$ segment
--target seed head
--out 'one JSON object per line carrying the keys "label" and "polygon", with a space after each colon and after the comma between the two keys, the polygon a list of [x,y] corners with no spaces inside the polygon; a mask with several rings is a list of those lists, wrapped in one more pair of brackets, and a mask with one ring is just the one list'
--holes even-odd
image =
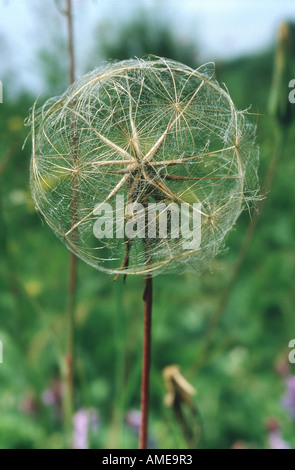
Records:
{"label": "seed head", "polygon": [[[180,63],[161,58],[146,60],[131,60],[104,65],[78,80],[61,97],[50,99],[39,110],[34,106],[30,119],[33,137],[33,152],[31,164],[31,188],[36,205],[54,231],[77,256],[96,268],[111,273],[152,273],[191,268],[200,272],[222,247],[226,235],[235,223],[243,208],[256,199],[258,189],[257,176],[258,150],[254,142],[255,127],[248,122],[244,112],[237,111],[227,91],[219,86],[214,76],[214,64],[206,64],[194,70]],[[182,208],[187,217],[187,230],[173,230],[172,206]],[[194,216],[199,215],[200,242],[187,249],[188,233],[195,237]],[[96,237],[93,228],[102,213],[108,227],[103,238]],[[152,237],[147,237],[151,224],[165,219],[167,224],[165,237],[158,227]],[[120,196],[130,208],[121,213],[120,228],[116,217],[116,202]],[[146,215],[152,204],[162,204],[163,209],[155,213],[153,220]],[[131,237],[125,226],[136,228],[143,222],[137,236]]]}

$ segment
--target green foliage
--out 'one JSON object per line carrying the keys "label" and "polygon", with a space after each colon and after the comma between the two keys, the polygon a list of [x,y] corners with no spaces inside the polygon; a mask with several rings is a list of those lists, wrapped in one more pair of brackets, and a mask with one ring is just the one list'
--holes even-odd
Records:
{"label": "green foliage", "polygon": [[123,60],[136,57],[157,56],[169,58],[178,61],[195,68],[198,60],[198,52],[196,46],[184,39],[176,38],[169,26],[163,22],[146,12],[139,12],[137,17],[128,22],[122,24],[120,28],[116,28],[112,25],[108,24],[98,27],[97,36],[98,52],[93,54],[94,58],[89,67],[91,69],[98,65],[95,59],[99,55],[103,57],[107,60]]}
{"label": "green foliage", "polygon": [[46,95],[50,96],[50,93],[59,94],[67,87],[68,81],[68,61],[60,58],[66,57],[67,49],[65,41],[61,38],[57,36],[51,44],[50,49],[42,48],[39,52],[36,61],[46,84]]}
{"label": "green foliage", "polygon": [[[200,447],[227,448],[241,440],[253,447],[268,448],[266,419],[272,415],[279,421],[284,438],[295,446],[294,424],[280,403],[285,387],[283,379],[276,370],[277,360],[287,362],[289,340],[295,337],[294,292],[295,259],[294,240],[295,225],[294,146],[295,128],[293,124],[261,219],[247,257],[219,325],[214,333],[212,345],[201,369],[197,364],[207,332],[209,320],[228,281],[232,267],[238,255],[249,220],[248,214],[244,214],[227,240],[230,250],[218,258],[212,271],[201,277],[191,275],[158,277],[155,282],[154,299],[150,434],[157,448],[183,448],[186,444],[172,410],[164,408],[163,401],[165,392],[161,369],[171,364],[179,364],[183,374],[198,391],[193,401],[201,413],[204,432]],[[0,105],[0,169],[0,220],[1,252],[0,275],[0,339],[3,343],[3,362],[0,366],[0,448],[60,448],[64,446],[63,427],[58,406],[45,405],[44,391],[51,389],[59,376],[60,347],[63,343],[68,275],[68,252],[35,212],[29,189],[29,165],[31,150],[29,143],[20,151],[27,132],[22,123],[34,98],[24,94]],[[137,447],[137,436],[125,421],[127,411],[139,408],[139,388],[141,369],[142,314],[141,294],[144,280],[130,277],[125,287],[120,280],[112,284],[109,277],[79,262],[79,284],[76,319],[77,340],[76,409],[95,406],[100,415],[98,438],[94,439],[93,447]],[[267,104],[270,86],[273,54],[269,53],[261,57],[251,57],[219,66],[217,78],[226,83],[237,107],[248,107],[252,102],[254,112],[258,110],[258,138],[261,156],[260,179],[264,180],[277,139],[276,123],[267,116]],[[171,56],[187,62],[186,58]],[[173,55],[157,50],[152,52]],[[293,364],[289,373],[295,373]]]}

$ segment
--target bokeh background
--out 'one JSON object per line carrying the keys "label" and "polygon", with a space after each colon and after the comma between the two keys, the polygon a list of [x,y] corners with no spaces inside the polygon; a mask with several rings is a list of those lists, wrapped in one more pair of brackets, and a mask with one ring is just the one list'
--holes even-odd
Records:
{"label": "bokeh background", "polygon": [[[251,108],[252,120],[257,123],[257,137],[261,158],[259,174],[262,189],[266,180],[267,194],[254,225],[246,211],[226,241],[227,249],[201,277],[193,274],[158,276],[154,283],[153,336],[151,380],[150,446],[157,448],[295,448],[295,366],[288,361],[290,339],[295,338],[295,241],[295,158],[294,153],[295,133],[294,110],[288,101],[288,82],[295,77],[294,1],[259,0],[203,1],[176,0],[132,1],[72,0],[76,77],[109,60],[154,54],[178,60],[195,68],[207,61],[215,61],[218,81],[225,83],[237,108]],[[23,144],[29,132],[23,122],[38,95],[41,102],[64,91],[70,83],[65,0],[0,0],[0,79],[3,85],[3,101],[0,105],[0,340],[3,346],[3,361],[0,365],[0,448],[62,448],[66,447],[62,406],[62,376],[68,295],[69,253],[35,211],[29,188],[30,138]],[[109,276],[79,262],[75,315],[75,395],[74,446],[82,448],[133,448],[137,446],[139,420],[142,334],[142,293],[144,282],[141,277],[129,277],[125,286],[120,279],[114,284]],[[182,375],[198,392],[192,396],[181,380],[172,382],[175,394],[174,406],[164,406],[167,390],[167,366],[178,364]]]}

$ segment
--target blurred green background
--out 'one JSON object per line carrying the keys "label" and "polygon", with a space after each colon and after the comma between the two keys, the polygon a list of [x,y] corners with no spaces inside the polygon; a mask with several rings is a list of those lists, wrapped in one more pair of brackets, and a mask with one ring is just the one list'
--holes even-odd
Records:
{"label": "blurred green background", "polygon": [[[261,187],[267,175],[272,183],[246,255],[237,275],[233,274],[250,221],[249,213],[244,212],[226,242],[228,248],[201,277],[193,274],[158,276],[154,282],[153,337],[151,380],[150,445],[156,448],[244,448],[295,447],[295,386],[292,380],[295,366],[288,363],[289,342],[295,335],[295,246],[294,241],[295,161],[294,154],[295,130],[294,109],[287,104],[289,79],[295,78],[295,42],[292,24],[289,28],[289,50],[283,41],[278,52],[282,60],[278,63],[273,83],[276,46],[280,24],[279,14],[272,26],[273,36],[269,46],[256,44],[250,54],[228,58],[206,54],[216,61],[217,80],[226,85],[237,108],[244,109],[252,105],[252,120],[257,122],[257,136],[261,160],[259,172]],[[35,56],[25,67],[13,60],[24,53],[14,45],[5,50],[5,33],[0,36],[4,99],[0,106],[0,337],[3,347],[3,362],[0,366],[0,448],[65,448],[61,392],[60,360],[64,345],[69,268],[69,253],[35,211],[29,188],[30,137],[22,150],[28,130],[23,123],[41,87],[41,101],[60,93],[68,86],[68,60],[66,38],[66,19],[62,13],[66,2],[26,0],[28,16],[39,27],[25,37],[24,51],[33,48]],[[142,294],[144,279],[130,276],[124,286],[121,278],[114,284],[109,276],[79,262],[76,309],[75,416],[76,447],[111,448],[137,448],[140,399],[141,358],[143,315]],[[139,2],[120,18],[120,8],[112,13],[117,20],[111,24],[100,15],[101,2],[74,2],[74,30],[79,28],[79,14],[87,18],[87,8],[97,9],[97,26],[87,38],[88,51],[81,66],[78,61],[82,54],[82,35],[75,36],[78,72],[87,72],[105,60],[154,54],[178,60],[196,68],[204,59],[204,37],[177,36],[172,22],[167,21],[170,2],[162,2],[158,13],[156,2]],[[162,373],[164,368],[173,364],[179,365],[182,375],[198,390],[191,403],[181,402],[187,433],[183,432],[176,410],[164,405],[165,385]],[[279,120],[269,114],[269,103],[273,82],[272,109],[276,108],[276,92],[283,109]],[[202,9],[198,10],[199,2],[194,2],[191,21],[202,24]],[[243,2],[255,18],[255,5],[263,2]],[[36,80],[33,84],[21,79],[29,70]],[[236,35],[254,34],[255,26],[248,32],[237,26]],[[16,2],[12,0],[0,3],[0,13]],[[17,23],[12,24],[13,35],[18,36]],[[88,422],[89,435],[85,437]]]}

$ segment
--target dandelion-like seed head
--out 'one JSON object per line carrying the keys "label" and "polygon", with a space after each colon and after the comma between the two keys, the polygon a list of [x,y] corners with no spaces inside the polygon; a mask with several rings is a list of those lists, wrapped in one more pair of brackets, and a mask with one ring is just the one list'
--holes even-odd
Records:
{"label": "dandelion-like seed head", "polygon": [[[157,274],[165,271],[192,269],[201,271],[222,247],[226,235],[245,206],[250,206],[257,196],[257,179],[258,151],[255,145],[255,128],[247,120],[245,113],[237,111],[227,91],[220,87],[214,76],[214,64],[207,64],[195,70],[180,63],[161,58],[145,60],[135,59],[106,65],[86,75],[72,85],[61,97],[50,99],[39,109],[33,108],[30,120],[33,137],[33,152],[31,164],[31,184],[33,197],[37,207],[56,234],[76,255],[97,269],[109,272],[130,274],[145,273]],[[195,211],[199,216],[200,243],[187,249],[187,239],[181,230],[172,234],[172,217],[169,209],[173,205],[182,208],[188,216],[188,226],[192,234]],[[96,237],[93,227],[102,213],[114,222],[105,237]],[[149,225],[162,219],[161,215],[166,217],[167,233],[164,237],[157,229],[152,238],[148,236]],[[131,238],[124,229],[131,221],[135,213],[138,226],[143,221],[141,235]],[[116,217],[116,202],[119,197],[134,208],[133,215],[127,209],[121,214],[120,225]],[[162,204],[163,209],[155,213],[153,221],[146,213],[151,204]]]}

